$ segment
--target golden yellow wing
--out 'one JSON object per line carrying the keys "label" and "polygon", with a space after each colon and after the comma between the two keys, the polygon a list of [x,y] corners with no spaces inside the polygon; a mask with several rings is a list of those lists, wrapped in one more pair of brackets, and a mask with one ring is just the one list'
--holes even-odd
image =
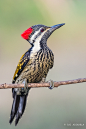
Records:
{"label": "golden yellow wing", "polygon": [[21,57],[16,69],[16,70],[13,77],[12,83],[15,83],[16,80],[24,69],[26,65],[30,59],[30,53],[31,49],[29,49],[26,53],[21,56],[23,57]]}

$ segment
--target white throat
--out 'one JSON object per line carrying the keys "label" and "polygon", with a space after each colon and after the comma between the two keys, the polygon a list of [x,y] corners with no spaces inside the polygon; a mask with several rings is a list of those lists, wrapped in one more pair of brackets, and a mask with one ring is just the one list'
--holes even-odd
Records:
{"label": "white throat", "polygon": [[36,40],[32,49],[32,52],[30,53],[35,53],[40,50],[41,46],[40,48],[40,41],[38,40]]}

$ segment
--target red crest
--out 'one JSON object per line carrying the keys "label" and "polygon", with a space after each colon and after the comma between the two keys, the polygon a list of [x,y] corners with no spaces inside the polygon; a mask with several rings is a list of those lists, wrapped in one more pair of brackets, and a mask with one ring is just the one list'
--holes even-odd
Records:
{"label": "red crest", "polygon": [[21,35],[24,39],[28,40],[31,33],[32,33],[33,29],[31,27],[29,28],[22,33]]}

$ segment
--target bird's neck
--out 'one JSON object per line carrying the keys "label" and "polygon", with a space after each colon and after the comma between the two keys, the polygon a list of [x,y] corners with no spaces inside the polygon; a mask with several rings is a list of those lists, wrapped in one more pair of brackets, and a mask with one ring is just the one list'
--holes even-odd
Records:
{"label": "bird's neck", "polygon": [[41,40],[40,42],[40,46],[43,50],[44,49],[48,47],[47,45],[47,41]]}
{"label": "bird's neck", "polygon": [[32,48],[32,53],[36,53],[37,52],[41,49],[45,49],[48,48],[46,41],[42,40],[40,40],[42,41],[36,40]]}

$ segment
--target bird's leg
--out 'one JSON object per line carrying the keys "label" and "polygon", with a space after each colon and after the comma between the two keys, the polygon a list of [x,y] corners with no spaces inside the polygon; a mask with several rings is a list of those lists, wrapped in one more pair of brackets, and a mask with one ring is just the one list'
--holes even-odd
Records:
{"label": "bird's leg", "polygon": [[46,78],[43,77],[40,83],[45,83],[46,82]]}
{"label": "bird's leg", "polygon": [[52,89],[54,88],[54,81],[52,80],[48,80],[50,81],[46,81],[50,84],[50,87],[47,88]]}
{"label": "bird's leg", "polygon": [[28,86],[27,79],[24,79],[23,84],[24,84],[24,88],[21,88],[21,92],[24,93],[25,96],[28,92]]}
{"label": "bird's leg", "polygon": [[17,95],[23,95],[21,94],[26,95],[28,92],[28,88],[27,79],[24,79],[22,83],[24,84],[24,88],[18,88],[17,91]]}
{"label": "bird's leg", "polygon": [[52,80],[46,81],[46,78],[42,78],[42,79],[40,83],[49,83],[50,85],[49,89],[53,89],[54,87],[54,81]]}

